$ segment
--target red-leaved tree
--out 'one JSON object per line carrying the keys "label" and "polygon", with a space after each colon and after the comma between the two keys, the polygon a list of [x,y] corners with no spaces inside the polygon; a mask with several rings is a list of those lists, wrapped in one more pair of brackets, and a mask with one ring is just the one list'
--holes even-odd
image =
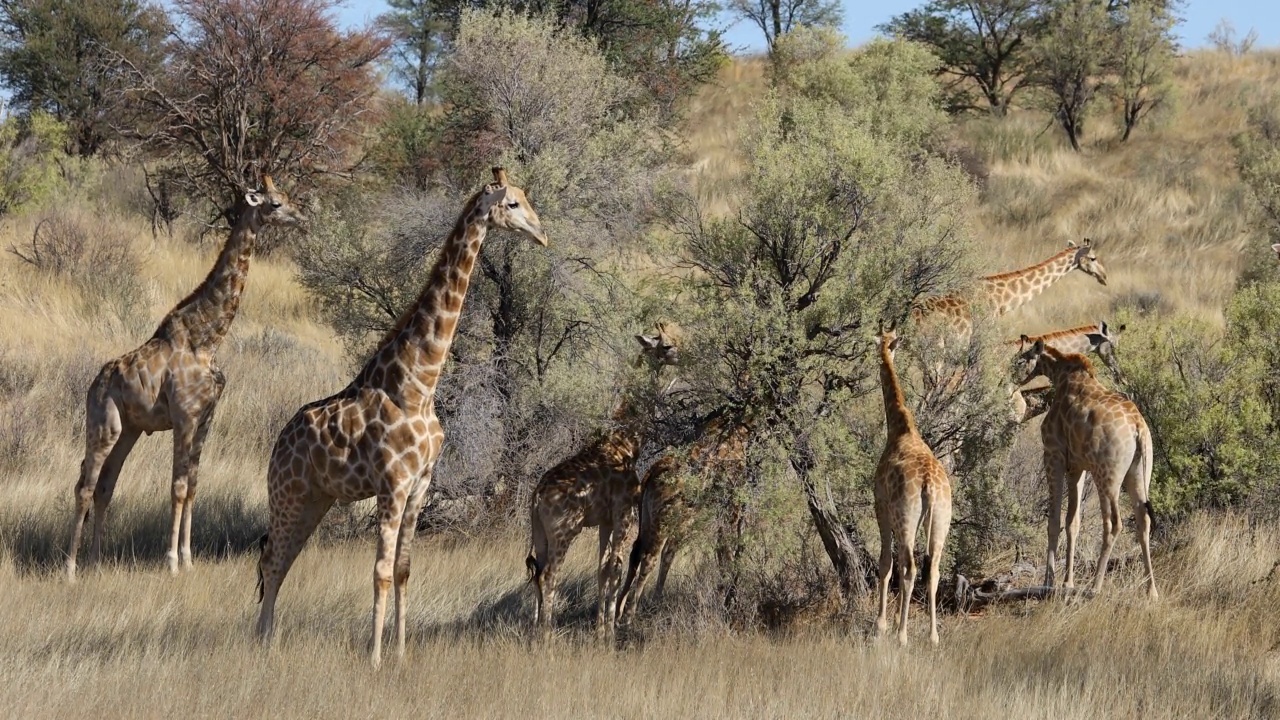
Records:
{"label": "red-leaved tree", "polygon": [[220,204],[231,194],[255,186],[264,172],[286,177],[292,190],[312,187],[326,175],[346,175],[357,162],[358,139],[378,88],[374,64],[389,43],[371,29],[341,32],[332,17],[337,0],[172,0],[176,28],[167,46],[167,61],[161,71],[149,72],[118,58],[130,79],[124,100],[133,111],[124,133],[139,140],[149,156],[159,161],[162,178],[188,197]]}

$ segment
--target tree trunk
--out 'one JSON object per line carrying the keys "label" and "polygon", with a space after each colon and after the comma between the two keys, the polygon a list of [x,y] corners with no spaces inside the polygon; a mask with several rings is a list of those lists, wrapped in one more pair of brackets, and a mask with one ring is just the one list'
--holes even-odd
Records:
{"label": "tree trunk", "polygon": [[823,505],[810,475],[814,464],[803,440],[798,439],[791,463],[803,486],[809,511],[827,554],[838,577],[842,599],[846,606],[851,599],[865,597],[869,591],[868,571],[871,566],[871,557],[855,529],[841,524],[834,514]]}

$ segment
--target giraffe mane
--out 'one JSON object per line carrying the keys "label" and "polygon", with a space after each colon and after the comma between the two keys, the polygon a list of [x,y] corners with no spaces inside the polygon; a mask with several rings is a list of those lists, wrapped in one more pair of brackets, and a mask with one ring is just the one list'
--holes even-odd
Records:
{"label": "giraffe mane", "polygon": [[1049,258],[1034,265],[1019,269],[991,275],[983,276],[981,280],[993,281],[1004,280],[1023,275],[1031,271],[1039,269],[1059,260],[1064,256],[1068,255],[1072,255],[1080,251],[1081,247],[1077,246],[1073,246],[1063,250]]}
{"label": "giraffe mane", "polygon": [[1033,343],[1037,340],[1041,340],[1045,341],[1047,345],[1050,341],[1065,337],[1100,332],[1101,326],[1097,323],[1086,325],[1055,331],[1035,336],[1027,335],[1017,340],[1005,341],[1005,344],[1013,345],[1025,342]]}
{"label": "giraffe mane", "polygon": [[1088,358],[1082,354],[1076,353],[1063,353],[1050,346],[1045,345],[1043,353],[1053,359],[1056,365],[1066,367],[1069,372],[1073,370],[1082,370],[1088,373],[1089,377],[1096,379],[1096,372]]}
{"label": "giraffe mane", "polygon": [[[425,294],[435,289],[428,282],[414,302],[407,305],[395,323],[382,337],[378,342],[374,351],[370,356],[375,355],[397,338],[414,317],[419,306],[423,302]],[[465,205],[448,237],[465,232],[465,225],[475,204],[486,190],[482,188],[473,194]],[[443,244],[440,251],[443,252]]]}

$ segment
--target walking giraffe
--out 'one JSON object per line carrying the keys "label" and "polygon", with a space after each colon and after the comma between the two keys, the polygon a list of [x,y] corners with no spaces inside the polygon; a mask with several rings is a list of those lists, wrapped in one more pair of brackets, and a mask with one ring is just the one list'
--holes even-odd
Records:
{"label": "walking giraffe", "polygon": [[192,565],[191,526],[201,452],[226,380],[214,357],[237,314],[258,232],[265,226],[296,224],[305,218],[282,191],[276,188],[270,176],[263,176],[264,191],[247,191],[232,209],[233,224],[227,240],[206,279],[166,315],[151,338],[141,346],[104,365],[88,389],[86,400],[86,450],[75,492],[75,508],[66,567],[69,581],[76,579],[78,549],[91,504],[95,514],[90,563],[99,559],[108,509],[124,462],[141,434],[174,430],[174,451],[171,490],[172,521],[167,558],[170,573]]}
{"label": "walking giraffe", "polygon": [[[540,480],[531,499],[531,550],[525,562],[536,591],[534,625],[541,630],[545,640],[551,633],[558,571],[572,542],[584,528],[599,527],[597,634],[603,637],[614,633],[618,614],[618,596],[622,577],[623,549],[640,492],[640,483],[635,466],[651,413],[648,403],[624,397],[613,415],[614,428],[570,458],[547,471]],[[664,366],[676,364],[679,355],[676,340],[662,323],[656,336],[636,336],[642,347],[640,360],[648,360],[656,378]]]}
{"label": "walking giraffe", "polygon": [[[996,316],[1003,315],[1029,302],[1058,280],[1078,269],[1091,276],[1105,287],[1107,279],[1106,270],[1098,258],[1092,242],[1087,237],[1079,247],[1074,241],[1068,241],[1066,249],[1037,264],[1014,271],[980,277],[980,295]],[[917,322],[927,319],[937,319],[943,321],[952,334],[966,344],[972,331],[972,316],[969,301],[957,294],[923,298],[912,310],[912,316]]]}
{"label": "walking giraffe", "polygon": [[887,440],[874,477],[874,506],[882,544],[878,567],[879,613],[876,622],[877,635],[887,630],[889,575],[894,563],[893,550],[896,545],[900,596],[899,601],[898,640],[906,645],[908,611],[917,571],[914,555],[915,538],[921,525],[925,526],[932,644],[938,644],[936,597],[941,559],[950,525],[952,511],[950,482],[943,467],[920,436],[913,416],[906,404],[893,363],[898,340],[893,326],[884,331],[882,323],[876,337],[880,356],[880,374],[886,414]]}
{"label": "walking giraffe", "polygon": [[1066,568],[1065,587],[1074,587],[1074,553],[1080,522],[1079,509],[1084,473],[1092,475],[1099,500],[1103,527],[1102,544],[1093,589],[1095,593],[1101,590],[1114,541],[1122,529],[1119,511],[1119,496],[1122,486],[1131,499],[1135,520],[1135,528],[1146,571],[1149,598],[1158,599],[1150,551],[1150,528],[1153,517],[1149,498],[1153,451],[1151,433],[1137,406],[1127,396],[1104,387],[1097,379],[1087,358],[1079,354],[1065,354],[1037,340],[1024,361],[1032,368],[1027,379],[1045,374],[1053,384],[1054,397],[1041,428],[1044,451],[1044,465],[1050,492],[1050,504],[1045,585],[1052,586],[1061,521],[1061,498],[1065,484],[1068,494]]}
{"label": "walking giraffe", "polygon": [[269,530],[264,539],[258,574],[262,605],[257,627],[257,637],[269,641],[273,633],[274,608],[279,590],[290,567],[328,509],[336,501],[348,503],[376,496],[379,534],[374,574],[371,658],[375,668],[380,662],[387,595],[394,579],[397,653],[402,656],[405,648],[406,592],[410,569],[410,552],[418,518],[430,485],[432,469],[441,452],[444,435],[434,409],[435,392],[455,331],[471,274],[489,227],[513,230],[544,246],[548,243],[539,218],[521,189],[509,184],[503,168],[493,168],[494,180],[471,197],[447,239],[417,301],[406,311],[353,381],[337,394],[302,407],[282,429],[273,450],[268,471]]}

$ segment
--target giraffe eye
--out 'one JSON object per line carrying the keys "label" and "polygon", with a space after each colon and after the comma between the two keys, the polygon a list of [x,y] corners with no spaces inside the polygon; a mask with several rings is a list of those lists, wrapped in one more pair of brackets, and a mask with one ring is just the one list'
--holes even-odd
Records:
{"label": "giraffe eye", "polygon": [[519,207],[519,202],[517,201],[512,201],[506,204],[509,209],[515,209]]}

